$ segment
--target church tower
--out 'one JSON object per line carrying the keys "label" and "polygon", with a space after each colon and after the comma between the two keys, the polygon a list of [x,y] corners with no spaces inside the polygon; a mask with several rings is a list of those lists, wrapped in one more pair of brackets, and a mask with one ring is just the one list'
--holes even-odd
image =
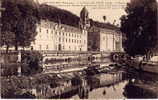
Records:
{"label": "church tower", "polygon": [[88,9],[87,11],[86,7],[83,7],[80,13],[80,23],[79,21],[80,28],[84,29],[88,29],[86,28],[90,27],[89,14]]}

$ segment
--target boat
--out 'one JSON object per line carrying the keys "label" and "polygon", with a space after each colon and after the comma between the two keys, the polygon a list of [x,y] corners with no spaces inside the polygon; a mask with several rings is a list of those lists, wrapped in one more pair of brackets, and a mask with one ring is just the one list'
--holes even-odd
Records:
{"label": "boat", "polygon": [[155,56],[153,57],[148,61],[133,59],[130,61],[126,63],[131,67],[134,67],[135,69],[140,70],[146,72],[158,74],[158,56]]}
{"label": "boat", "polygon": [[149,61],[147,62],[142,62],[141,70],[146,72],[150,72],[153,73],[158,74],[158,62],[153,62]]}

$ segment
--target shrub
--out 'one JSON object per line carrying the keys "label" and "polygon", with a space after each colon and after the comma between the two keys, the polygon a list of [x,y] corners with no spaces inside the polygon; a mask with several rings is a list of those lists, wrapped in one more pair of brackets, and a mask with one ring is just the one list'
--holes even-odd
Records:
{"label": "shrub", "polygon": [[42,71],[42,67],[41,63],[43,58],[41,53],[36,51],[26,51],[28,52],[24,51],[26,52],[22,52],[22,73],[25,75],[29,75],[41,72]]}

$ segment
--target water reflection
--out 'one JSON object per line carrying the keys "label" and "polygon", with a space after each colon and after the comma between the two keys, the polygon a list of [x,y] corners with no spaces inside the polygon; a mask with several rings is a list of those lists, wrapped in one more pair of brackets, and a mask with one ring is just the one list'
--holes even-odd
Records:
{"label": "water reflection", "polygon": [[[148,74],[143,73],[143,74],[138,73],[129,78],[126,77],[130,75],[129,74],[124,72],[125,71],[116,71],[118,72],[110,73],[103,73],[96,75],[91,76],[87,76],[83,78],[80,78],[77,83],[81,83],[70,87],[74,89],[66,92],[57,97],[51,97],[54,98],[72,98],[76,99],[78,98],[82,99],[93,98],[111,98],[115,99],[132,98],[157,98],[158,94],[157,95],[157,91],[153,91],[153,90],[148,88],[152,87],[153,89],[154,85],[156,87],[158,86],[156,82],[157,82],[157,75]],[[146,77],[150,78],[148,79],[144,78]],[[75,89],[73,88],[76,87]],[[154,77],[156,78],[153,78]]]}
{"label": "water reflection", "polygon": [[[71,98],[81,98],[79,99],[88,98],[113,98],[113,96],[114,93],[117,95],[115,96],[114,97],[119,98],[123,98],[123,96],[120,87],[121,89],[123,85],[124,86],[127,82],[123,80],[125,79],[123,78],[124,73],[120,72],[116,72],[118,73],[103,74],[97,75],[90,77],[88,77],[88,86],[86,86],[82,87],[82,91],[84,92],[80,92]],[[81,97],[81,95],[83,96],[85,97]]]}
{"label": "water reflection", "polygon": [[[59,91],[55,94],[47,95],[46,98],[78,98],[83,99],[92,98],[94,95],[96,98],[101,97],[100,95],[106,95],[106,91],[105,87],[109,87],[107,88],[113,87],[111,88],[115,91],[113,92],[119,91],[117,95],[123,96],[121,95],[120,89],[116,89],[116,88],[120,88],[120,83],[124,80],[125,80],[124,76],[124,72],[120,71],[113,73],[103,74],[103,73],[91,76],[88,76],[75,78],[70,81],[71,83],[72,84],[66,87],[66,83],[65,85],[62,85],[64,87],[61,87],[61,85],[55,88],[54,89],[55,91]],[[99,94],[97,96],[97,93],[101,93]],[[125,84],[126,83],[122,84],[125,85]],[[50,90],[49,93],[51,92]],[[64,83],[63,81],[62,83]],[[119,96],[115,96],[117,97]],[[105,90],[102,90],[103,89]]]}
{"label": "water reflection", "polygon": [[25,93],[19,96],[16,96],[16,98],[20,97],[21,98],[41,98],[39,99],[46,98],[70,98],[79,99],[77,98],[83,99],[87,99],[87,98],[91,99],[106,98],[114,99],[135,98],[157,98],[158,96],[158,75],[150,74],[152,73],[139,72],[135,70],[130,71],[120,68],[115,67],[117,66],[106,66],[110,64],[104,63],[100,63],[96,64],[97,63],[89,65],[88,66],[87,64],[88,68],[82,71],[73,72],[69,73],[62,73],[56,74],[56,78],[55,81],[51,82],[51,81],[44,84],[38,84],[37,86],[30,89],[24,89],[19,92],[21,93]]}
{"label": "water reflection", "polygon": [[152,84],[145,84],[139,81],[140,80],[137,80],[133,81],[129,81],[129,83],[125,86],[124,93],[123,93],[125,97],[130,98],[157,98],[158,96],[157,91],[154,92],[154,90],[150,90],[149,88],[152,88]]}
{"label": "water reflection", "polygon": [[146,73],[145,72],[141,73],[135,74],[135,77],[129,79],[128,83],[125,87],[124,89],[124,93],[123,93],[125,97],[130,98],[157,98],[158,96],[158,75],[153,74],[149,73]]}

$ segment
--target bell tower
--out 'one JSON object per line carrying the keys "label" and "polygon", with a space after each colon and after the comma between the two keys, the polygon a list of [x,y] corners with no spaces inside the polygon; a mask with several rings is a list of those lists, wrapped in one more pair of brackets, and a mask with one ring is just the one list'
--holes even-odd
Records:
{"label": "bell tower", "polygon": [[90,27],[89,14],[88,9],[87,11],[86,7],[83,7],[80,13],[80,20],[79,24],[80,28],[84,29],[88,29],[86,28]]}

